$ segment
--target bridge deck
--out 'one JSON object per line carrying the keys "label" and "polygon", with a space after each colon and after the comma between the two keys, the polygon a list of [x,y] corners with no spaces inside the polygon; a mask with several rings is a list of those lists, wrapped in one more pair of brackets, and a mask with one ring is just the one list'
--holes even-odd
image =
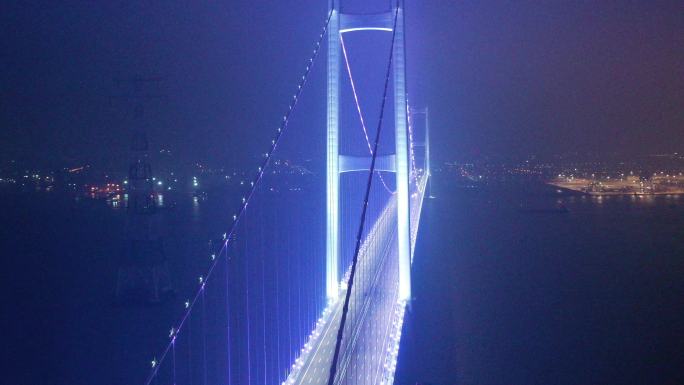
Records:
{"label": "bridge deck", "polygon": [[[396,215],[396,199],[391,199],[380,218],[376,221],[364,242],[359,255],[359,263],[350,301],[349,311],[338,368],[338,384],[377,384],[382,373],[383,362],[391,328],[393,310],[398,291],[398,274],[395,219]],[[346,289],[341,289],[339,299],[332,307],[332,311],[320,336],[312,343],[310,353],[303,357],[302,367],[285,382],[289,384],[326,385],[328,379],[330,367],[335,347]]]}
{"label": "bridge deck", "polygon": [[[403,304],[397,303],[399,289],[397,244],[396,237],[396,198],[392,197],[380,217],[373,225],[360,250],[357,272],[350,301],[349,311],[338,368],[337,385],[371,385],[391,383],[392,379],[403,317]],[[319,385],[326,385],[340,324],[344,297],[346,290],[343,286],[340,291],[339,300],[331,306],[317,337],[307,344],[305,354],[295,363],[296,367],[284,384]],[[412,241],[416,239],[427,178],[423,177],[419,182],[419,187],[411,197],[411,231]]]}

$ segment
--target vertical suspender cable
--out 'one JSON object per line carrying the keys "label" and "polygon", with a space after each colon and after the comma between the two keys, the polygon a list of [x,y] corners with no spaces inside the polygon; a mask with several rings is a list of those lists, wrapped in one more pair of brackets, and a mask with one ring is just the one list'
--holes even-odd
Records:
{"label": "vertical suspender cable", "polygon": [[[287,287],[287,306],[288,322],[287,326],[288,336],[288,349],[289,355],[288,362],[293,362],[294,358],[294,348],[295,344],[292,339],[293,338],[292,305],[293,304],[292,297],[292,291],[293,281],[292,266],[293,262],[294,254],[292,250],[292,245],[291,238],[288,236],[287,243],[288,256],[287,261],[287,277],[286,281]],[[286,222],[289,227],[289,217]]]}
{"label": "vertical suspender cable", "polygon": [[188,322],[187,330],[188,352],[188,385],[192,385],[193,381],[192,383],[193,378],[192,376],[193,372],[193,368],[192,364],[193,360],[192,349],[192,334],[191,330],[193,329],[191,327],[192,321]]}
{"label": "vertical suspender cable", "polygon": [[[250,286],[249,279],[249,269],[248,240],[247,236],[245,234],[245,244],[243,252],[243,257],[245,261],[245,279],[244,284],[245,288],[246,332],[246,342],[247,376],[248,384],[251,385],[251,332],[250,317],[249,286]],[[247,232],[248,217],[245,215],[245,232]]]}
{"label": "vertical suspender cable", "polygon": [[173,385],[177,385],[176,372],[176,348],[175,341],[176,343],[176,338],[174,335],[172,338],[172,363]]}
{"label": "vertical suspender cable", "polygon": [[[266,310],[265,269],[265,262],[266,254],[263,245],[267,242],[264,238],[264,232],[263,208],[260,208],[259,212],[260,222],[260,230],[261,238],[260,236],[261,264],[261,288],[262,312],[263,342],[263,382],[264,384],[268,383],[267,378],[267,357],[266,334]],[[265,198],[263,202],[267,202]],[[263,188],[262,191],[263,196]]]}
{"label": "vertical suspender cable", "polygon": [[207,354],[206,350],[207,346],[206,331],[206,297],[204,287],[202,284],[201,291],[201,303],[202,311],[201,318],[202,340],[202,346],[203,368],[203,385],[207,385]]}
{"label": "vertical suspender cable", "polygon": [[[280,322],[276,322],[276,355],[277,379],[280,383],[281,369],[281,362],[280,339]],[[280,302],[279,297],[280,293],[279,288],[280,285],[279,280],[279,262],[280,258],[275,258],[275,294],[274,292],[275,300],[275,314],[279,314],[280,308],[279,304]],[[274,215],[276,219],[275,222],[278,223],[278,219],[277,210],[275,210]],[[276,244],[280,244],[280,236],[276,240]]]}
{"label": "vertical suspender cable", "polygon": [[303,345],[302,328],[302,303],[301,299],[302,279],[301,247],[301,240],[297,238],[296,246],[297,262],[296,266],[297,276],[297,320],[297,345],[298,347]]}
{"label": "vertical suspender cable", "polygon": [[[288,354],[289,352],[288,362],[293,362],[293,351],[292,332],[292,328],[291,303],[292,305],[291,295],[292,279],[291,268],[292,262],[291,264],[292,255],[290,237],[287,237],[287,249],[288,253],[287,260],[287,277],[286,281],[287,289],[287,319],[288,347]],[[288,367],[288,375],[290,369]]]}
{"label": "vertical suspender cable", "polygon": [[230,259],[228,254],[229,250],[226,247],[226,256],[225,260],[226,274],[226,296],[227,332],[227,367],[228,385],[232,385],[232,359],[231,355],[232,351],[231,328],[231,305],[230,298],[231,292],[230,287]]}

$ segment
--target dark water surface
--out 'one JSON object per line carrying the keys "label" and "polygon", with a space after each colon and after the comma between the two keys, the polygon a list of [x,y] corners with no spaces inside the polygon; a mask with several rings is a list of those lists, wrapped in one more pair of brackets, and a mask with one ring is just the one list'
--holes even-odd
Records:
{"label": "dark water surface", "polygon": [[[3,363],[2,384],[143,384],[152,359],[164,345],[168,331],[178,318],[183,298],[178,298],[164,305],[140,306],[116,306],[113,295],[116,281],[117,259],[125,250],[125,210],[112,208],[104,202],[87,199],[76,200],[72,197],[55,193],[3,194],[0,199],[0,210],[3,214],[0,235],[0,247],[3,253],[2,296],[2,329],[4,333],[1,359]],[[207,241],[225,226],[225,210],[216,209],[222,202],[209,204],[184,195],[178,207],[161,213],[166,226],[165,247],[175,289],[180,293],[191,293],[197,277],[205,271],[209,249]]]}
{"label": "dark water surface", "polygon": [[[435,184],[436,199],[427,200],[417,246],[413,274],[414,300],[404,331],[397,374],[398,384],[414,384],[418,381],[437,384],[684,384],[684,197],[612,197],[596,198],[558,194],[552,187],[501,187],[475,190]],[[544,212],[545,208],[554,208],[560,198],[565,204],[569,213]]]}
{"label": "dark water surface", "polygon": [[[684,342],[684,197],[634,198],[630,197],[592,198],[557,194],[554,189],[521,187],[469,189],[435,184],[436,199],[427,200],[414,265],[414,301],[404,330],[397,379],[398,384],[413,384],[417,381],[439,384],[684,384]],[[3,265],[1,278],[2,384],[142,384],[152,356],[163,346],[168,330],[179,313],[180,297],[170,304],[148,307],[117,307],[111,302],[116,276],[116,256],[124,251],[124,212],[92,200],[77,200],[56,193],[2,194],[0,238]],[[206,269],[207,241],[224,230],[227,199],[210,197],[207,201],[193,201],[191,197],[177,197],[178,207],[163,213],[168,232],[165,244],[175,286],[179,293],[192,292],[196,277]],[[558,199],[565,201],[569,213],[536,212],[519,208],[554,208]]]}

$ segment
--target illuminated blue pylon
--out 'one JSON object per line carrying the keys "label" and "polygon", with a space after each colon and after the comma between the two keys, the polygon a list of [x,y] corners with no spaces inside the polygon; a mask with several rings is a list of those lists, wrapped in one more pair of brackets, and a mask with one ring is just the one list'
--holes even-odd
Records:
{"label": "illuminated blue pylon", "polygon": [[[329,300],[337,299],[339,291],[340,274],[339,270],[340,238],[340,175],[345,172],[368,172],[370,165],[370,157],[359,157],[340,154],[339,147],[339,97],[341,34],[359,31],[378,31],[393,32],[395,8],[384,13],[372,14],[353,14],[340,12],[339,1],[329,0],[331,15],[328,33],[327,98],[327,147],[326,242],[326,292]],[[397,0],[394,6],[398,8],[393,55],[393,61],[395,148],[395,154],[376,157],[376,171],[394,172],[396,180],[397,208],[397,233],[399,268],[399,300],[409,300],[411,295],[410,272],[409,186],[409,153],[407,127],[405,53],[403,0]]]}
{"label": "illuminated blue pylon", "polygon": [[410,108],[411,116],[422,115],[423,117],[424,137],[424,141],[414,141],[413,144],[414,147],[424,147],[424,165],[425,169],[424,172],[428,179],[431,175],[430,156],[429,129],[429,111],[427,106],[423,108]]}

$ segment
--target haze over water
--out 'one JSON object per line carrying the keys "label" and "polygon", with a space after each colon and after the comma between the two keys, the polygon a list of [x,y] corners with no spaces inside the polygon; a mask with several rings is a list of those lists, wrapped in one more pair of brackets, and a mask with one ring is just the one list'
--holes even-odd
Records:
{"label": "haze over water", "polygon": [[[435,384],[623,384],[634,383],[675,384],[683,382],[679,369],[684,363],[678,352],[684,333],[683,283],[680,278],[684,272],[684,197],[607,197],[602,199],[563,194],[545,186],[525,187],[514,185],[474,189],[458,187],[437,177],[433,186],[436,199],[427,200],[414,263],[414,302],[407,316],[399,358],[397,384],[413,384],[418,380]],[[2,280],[5,309],[2,325],[7,334],[2,361],[22,363],[5,374],[8,381],[36,384],[93,384],[104,375],[114,384],[132,384],[146,373],[149,356],[160,344],[182,298],[167,306],[124,308],[112,306],[116,261],[125,244],[123,226],[124,212],[90,200],[76,202],[65,196],[41,193],[29,195],[4,195],[0,203],[10,225],[2,227],[0,246],[5,251],[5,275],[22,275],[24,279]],[[178,197],[178,206],[163,217],[171,229],[165,243],[170,260],[174,284],[180,293],[186,293],[195,281],[195,272],[201,270],[206,240],[222,227],[226,197],[210,194],[208,200],[195,202],[188,196]],[[569,213],[523,211],[519,207],[554,207],[559,199],[568,207]]]}
{"label": "haze over water", "polygon": [[[684,257],[684,196],[636,197],[629,196],[594,198],[577,195],[559,194],[550,187],[501,186],[484,189],[457,188],[436,178],[434,182],[436,199],[427,200],[416,251],[413,276],[414,300],[406,321],[399,358],[397,384],[406,385],[421,381],[434,384],[681,384],[684,359],[680,351],[684,337]],[[559,199],[565,203],[569,213],[525,211],[518,207],[554,208]]]}

